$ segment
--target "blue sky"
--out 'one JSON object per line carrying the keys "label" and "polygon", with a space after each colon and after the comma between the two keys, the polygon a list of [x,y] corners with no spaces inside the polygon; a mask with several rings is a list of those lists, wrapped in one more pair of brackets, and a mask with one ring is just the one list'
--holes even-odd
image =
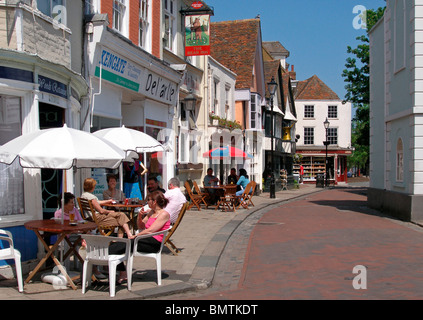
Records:
{"label": "blue sky", "polygon": [[206,0],[207,4],[214,7],[214,16],[210,18],[212,22],[233,20],[250,19],[260,14],[263,41],[278,41],[291,53],[287,61],[290,65],[294,65],[298,80],[305,80],[315,74],[343,99],[346,93],[344,79],[341,75],[348,55],[346,51],[348,45],[356,47],[358,43],[355,38],[364,34],[366,30],[358,29],[360,22],[357,18],[358,13],[353,13],[353,9],[357,6],[363,6],[368,9],[374,9],[385,6],[385,0],[260,0]]}

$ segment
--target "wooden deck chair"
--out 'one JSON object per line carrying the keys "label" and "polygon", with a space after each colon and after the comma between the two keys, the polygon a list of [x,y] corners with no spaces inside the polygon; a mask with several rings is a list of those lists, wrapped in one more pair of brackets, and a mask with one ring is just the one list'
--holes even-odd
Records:
{"label": "wooden deck chair", "polygon": [[184,185],[191,201],[191,202],[187,209],[188,210],[195,205],[198,209],[200,211],[201,211],[200,204],[201,204],[202,196],[201,195],[195,194],[193,193],[188,181],[186,181]]}
{"label": "wooden deck chair", "polygon": [[250,192],[252,188],[252,182],[249,182],[243,192],[240,196],[235,196],[237,199],[239,203],[237,207],[238,208],[241,206],[246,209],[248,209],[248,204],[247,199]]}
{"label": "wooden deck chair", "polygon": [[174,255],[177,255],[178,251],[179,253],[180,251],[174,244],[170,239],[178,227],[189,206],[189,202],[185,202],[187,203],[184,203],[178,215],[178,217],[168,233],[164,241],[164,243]]}
{"label": "wooden deck chair", "polygon": [[95,210],[91,200],[90,200],[83,198],[77,198],[81,215],[84,220],[91,221],[95,222],[97,224],[97,228],[100,234],[105,235],[103,236],[108,236],[113,233],[114,229],[120,225],[106,226],[102,225],[98,221],[95,214],[96,210]]}
{"label": "wooden deck chair", "polygon": [[246,200],[247,205],[252,204],[250,205],[255,206],[253,202],[252,203],[252,198],[255,192],[256,187],[257,183],[255,181],[251,181],[252,186],[252,190],[251,193],[247,194],[246,197],[245,202]]}
{"label": "wooden deck chair", "polygon": [[206,192],[202,192],[196,181],[194,179],[193,184],[194,190],[195,190],[197,194],[202,196],[201,202],[206,206],[207,209],[208,205],[206,199],[210,198],[209,197],[209,194]]}

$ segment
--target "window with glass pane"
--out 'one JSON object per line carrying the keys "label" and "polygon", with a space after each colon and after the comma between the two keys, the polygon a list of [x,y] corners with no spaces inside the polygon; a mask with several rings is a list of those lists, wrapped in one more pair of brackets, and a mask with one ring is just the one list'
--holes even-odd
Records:
{"label": "window with glass pane", "polygon": [[314,118],[314,105],[305,105],[304,108],[304,117],[307,118]]}
{"label": "window with glass pane", "polygon": [[397,148],[396,175],[396,180],[400,182],[404,181],[403,180],[404,166],[404,159],[403,144],[401,139],[398,139],[397,144]]}
{"label": "window with glass pane", "polygon": [[93,4],[94,0],[85,0],[85,8],[84,10],[85,14],[90,14],[95,13],[94,2]]}
{"label": "window with glass pane", "polygon": [[149,9],[148,0],[140,0],[140,11],[139,32],[139,46],[145,48],[148,29],[148,11]]}
{"label": "window with glass pane", "polygon": [[250,104],[250,115],[251,113],[250,128],[252,129],[256,129],[257,127],[257,96],[254,94],[252,94],[250,98],[251,99]]}
{"label": "window with glass pane", "polygon": [[122,33],[123,21],[126,7],[125,6],[125,0],[113,0],[113,28],[118,31]]}
{"label": "window with glass pane", "polygon": [[53,13],[53,12],[57,12],[57,7],[55,11],[54,8],[54,7],[60,5],[60,6],[64,6],[65,4],[65,0],[42,0],[44,1],[39,0],[38,2],[37,0],[37,6],[38,10],[39,10],[46,15],[54,18]]}
{"label": "window with glass pane", "polygon": [[[24,214],[24,211],[23,170],[19,163],[18,158],[11,165],[1,164],[0,162],[0,185],[2,186],[0,189],[0,216],[6,216],[20,214]],[[0,95],[0,146],[21,135],[21,129],[22,125],[21,118],[21,98],[13,96]]]}
{"label": "window with glass pane", "polygon": [[328,138],[329,144],[336,145],[338,144],[338,141],[337,128],[328,128]]}
{"label": "window with glass pane", "polygon": [[173,49],[174,31],[174,23],[175,19],[174,12],[174,5],[172,0],[163,0],[164,2],[164,36],[163,40],[165,48],[171,50]]}
{"label": "window with glass pane", "polygon": [[304,130],[304,144],[307,145],[313,145],[314,143],[314,128],[312,127],[305,127]]}
{"label": "window with glass pane", "polygon": [[337,112],[337,106],[335,105],[333,106],[328,106],[328,118],[336,118],[338,117]]}

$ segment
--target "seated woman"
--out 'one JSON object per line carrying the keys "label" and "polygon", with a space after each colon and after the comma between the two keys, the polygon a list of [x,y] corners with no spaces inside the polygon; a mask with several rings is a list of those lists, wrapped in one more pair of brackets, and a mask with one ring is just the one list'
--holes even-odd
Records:
{"label": "seated woman", "polygon": [[[73,220],[79,221],[83,220],[78,210],[75,206],[75,197],[72,193],[66,192],[64,194],[64,220],[71,220],[69,215],[73,214]],[[62,210],[60,207],[54,214],[55,219],[56,218],[61,218],[62,214]],[[61,204],[61,198],[60,200],[60,206]]]}
{"label": "seated woman", "polygon": [[93,206],[96,211],[96,218],[102,225],[106,226],[110,226],[119,225],[119,232],[118,236],[123,238],[123,232],[120,230],[123,229],[126,233],[128,238],[131,239],[135,236],[131,232],[128,225],[129,219],[123,212],[116,212],[112,210],[108,210],[101,207],[106,206],[113,203],[113,199],[105,200],[100,200],[93,194],[96,184],[96,180],[92,178],[86,178],[83,185],[84,191],[81,195],[81,197],[92,201]]}
{"label": "seated woman", "polygon": [[[236,195],[239,196],[243,194],[244,190],[250,181],[247,173],[245,169],[241,169],[239,170],[240,176],[236,184],[242,187],[242,189],[236,192]],[[250,191],[251,193],[251,190]]]}
{"label": "seated woman", "polygon": [[[158,191],[155,191],[147,196],[147,201],[151,209],[145,217],[138,216],[138,227],[141,231],[137,235],[149,234],[165,230],[170,227],[170,214],[164,209],[167,205],[169,201],[164,196],[162,192]],[[151,253],[159,252],[164,235],[156,235],[156,236],[140,239],[137,248],[138,252]],[[114,243],[109,246],[109,254],[121,254],[125,252],[125,243]],[[117,270],[120,272],[119,275],[118,283],[121,283],[128,278],[123,263],[122,263],[117,266]]]}
{"label": "seated woman", "polygon": [[106,178],[107,179],[108,189],[103,191],[103,199],[106,200],[112,199],[118,201],[123,201],[127,198],[126,197],[122,190],[116,189],[117,182],[117,178],[116,175],[112,174],[108,174]]}

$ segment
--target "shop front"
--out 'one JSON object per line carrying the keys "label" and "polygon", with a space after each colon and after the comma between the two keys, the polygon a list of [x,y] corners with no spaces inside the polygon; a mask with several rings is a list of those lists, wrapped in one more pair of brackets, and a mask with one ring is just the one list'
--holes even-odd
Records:
{"label": "shop front", "polygon": [[[89,76],[92,89],[91,109],[84,126],[92,132],[105,128],[123,126],[145,132],[165,145],[167,151],[161,152],[139,154],[139,159],[148,169],[148,173],[140,177],[144,197],[146,193],[146,184],[148,177],[156,177],[165,188],[169,179],[174,176],[175,156],[173,121],[178,100],[179,85],[181,80],[181,73],[173,69],[168,65],[131,43],[123,39],[114,31],[100,23],[93,28],[93,41],[89,43],[87,52],[91,53],[87,59],[92,62]],[[96,177],[99,185],[105,186],[108,169],[96,169]]]}
{"label": "shop front", "polygon": [[[0,50],[0,106],[0,146],[17,137],[41,129],[63,126],[65,122],[68,127],[79,128],[79,115],[81,110],[87,103],[88,86],[82,77],[62,65],[48,62],[36,56],[31,56],[24,53]],[[34,232],[26,230],[23,225],[26,221],[51,217],[57,208],[57,194],[60,194],[61,174],[56,170],[32,169],[23,169],[19,164],[19,160],[15,160],[11,165],[0,164],[0,196],[0,228],[11,230],[15,240],[15,245],[21,252],[23,262],[37,258],[37,242]],[[72,177],[66,186],[72,185]]]}

